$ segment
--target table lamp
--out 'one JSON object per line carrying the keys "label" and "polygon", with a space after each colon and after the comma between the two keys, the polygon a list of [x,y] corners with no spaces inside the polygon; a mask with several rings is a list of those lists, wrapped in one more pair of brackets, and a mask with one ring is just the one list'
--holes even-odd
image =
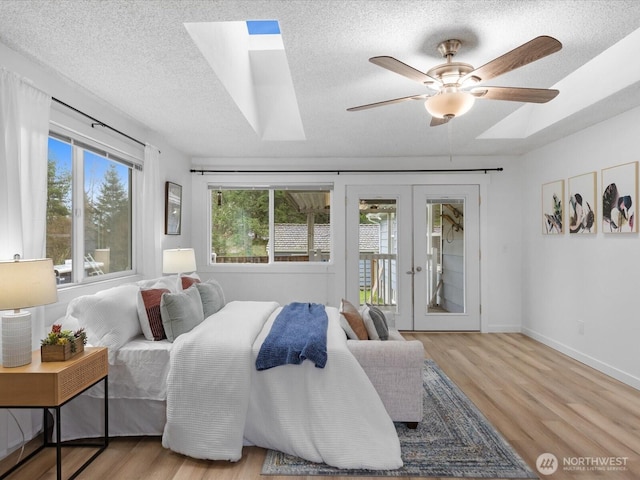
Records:
{"label": "table lamp", "polygon": [[196,264],[195,253],[193,248],[179,248],[177,249],[168,249],[163,251],[163,273],[169,274],[174,273],[178,274],[188,272],[192,272],[197,269]]}
{"label": "table lamp", "polygon": [[31,363],[32,355],[32,336],[31,313],[20,309],[50,304],[57,301],[57,289],[53,261],[49,259],[21,260],[16,254],[16,260],[0,262],[0,310],[14,310],[14,313],[4,313],[2,317],[2,367],[17,367]]}

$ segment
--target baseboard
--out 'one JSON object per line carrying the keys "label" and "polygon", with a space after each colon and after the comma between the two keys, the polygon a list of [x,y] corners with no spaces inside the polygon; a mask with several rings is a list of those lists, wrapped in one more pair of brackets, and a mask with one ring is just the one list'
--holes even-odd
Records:
{"label": "baseboard", "polygon": [[632,375],[608,364],[592,357],[562,343],[545,336],[526,327],[522,327],[520,332],[570,357],[595,369],[620,381],[636,389],[640,390],[640,378]]}
{"label": "baseboard", "polygon": [[520,325],[515,325],[510,324],[506,325],[488,325],[486,333],[521,333],[522,329]]}

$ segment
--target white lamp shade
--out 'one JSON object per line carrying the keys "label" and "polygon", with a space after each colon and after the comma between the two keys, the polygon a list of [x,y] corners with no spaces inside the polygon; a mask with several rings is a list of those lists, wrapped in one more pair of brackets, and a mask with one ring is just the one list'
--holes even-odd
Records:
{"label": "white lamp shade", "polygon": [[168,249],[163,251],[163,273],[177,273],[192,272],[196,270],[196,262],[194,248],[185,248],[183,249]]}
{"label": "white lamp shade", "polygon": [[433,117],[444,118],[449,116],[456,117],[460,116],[468,112],[472,107],[475,101],[475,97],[468,92],[459,92],[461,91],[449,92],[445,91],[427,99],[425,103],[425,108]]}
{"label": "white lamp shade", "polygon": [[0,310],[18,309],[50,304],[57,301],[57,291],[55,274],[52,259],[38,259],[34,260],[7,261],[0,263]]}

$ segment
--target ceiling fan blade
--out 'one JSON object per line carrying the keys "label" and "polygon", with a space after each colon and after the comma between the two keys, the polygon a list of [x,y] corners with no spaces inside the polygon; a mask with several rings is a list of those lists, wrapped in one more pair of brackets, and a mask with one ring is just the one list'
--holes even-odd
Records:
{"label": "ceiling fan blade", "polygon": [[358,111],[377,107],[382,106],[398,103],[410,100],[418,100],[426,98],[431,95],[425,94],[420,94],[422,95],[417,95],[398,98],[379,102],[364,105],[348,108],[347,111]]}
{"label": "ceiling fan blade", "polygon": [[451,119],[451,117],[440,118],[436,117],[432,117],[430,124],[431,127],[442,125],[448,123]]}
{"label": "ceiling fan blade", "polygon": [[491,79],[545,57],[560,50],[562,46],[561,42],[554,38],[549,36],[539,36],[493,60],[469,73],[462,79],[462,83],[472,77],[476,77],[481,82]]}
{"label": "ceiling fan blade", "polygon": [[369,59],[370,62],[398,74],[422,84],[442,83],[440,81],[406,64],[390,56],[377,56]]}
{"label": "ceiling fan blade", "polygon": [[479,98],[498,100],[525,102],[534,103],[545,103],[551,100],[557,96],[560,91],[553,89],[521,88],[512,87],[479,87],[469,90],[471,94]]}

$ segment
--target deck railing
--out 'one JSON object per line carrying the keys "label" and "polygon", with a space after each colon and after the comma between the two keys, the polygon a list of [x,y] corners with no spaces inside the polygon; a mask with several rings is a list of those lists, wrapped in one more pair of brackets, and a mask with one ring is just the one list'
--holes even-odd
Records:
{"label": "deck railing", "polygon": [[397,303],[397,296],[396,292],[397,286],[396,276],[397,270],[397,254],[386,254],[360,253],[360,297],[361,303],[366,303],[378,306],[395,306]]}

